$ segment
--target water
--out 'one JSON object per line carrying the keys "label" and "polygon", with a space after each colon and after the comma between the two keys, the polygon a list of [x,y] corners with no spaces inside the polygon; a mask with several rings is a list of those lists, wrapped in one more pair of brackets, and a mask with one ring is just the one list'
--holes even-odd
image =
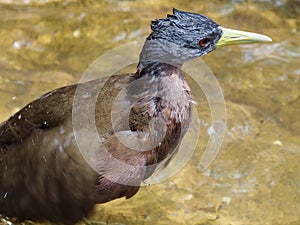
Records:
{"label": "water", "polygon": [[1,101],[0,114],[1,122],[33,99],[49,90],[78,81],[88,66],[99,56],[115,46],[143,39],[149,32],[149,23],[152,19],[164,17],[171,12],[172,7],[205,14],[226,27],[263,33],[273,38],[273,43],[236,46],[220,49],[202,58],[207,63],[218,79],[225,96],[227,111],[227,130],[220,154],[207,171],[201,173],[197,167],[208,138],[207,130],[210,126],[209,113],[204,110],[201,131],[203,136],[199,141],[195,154],[188,164],[177,174],[170,179],[162,183],[141,188],[137,195],[128,200],[121,199],[97,206],[90,219],[110,224],[169,224],[250,225],[254,224],[275,225],[293,225],[300,224],[299,214],[300,208],[300,141],[299,137],[300,127],[299,117],[300,113],[300,32],[300,2],[296,0],[232,1],[179,1],[175,3],[169,0],[143,1],[59,1],[2,0],[0,4],[0,97]]}

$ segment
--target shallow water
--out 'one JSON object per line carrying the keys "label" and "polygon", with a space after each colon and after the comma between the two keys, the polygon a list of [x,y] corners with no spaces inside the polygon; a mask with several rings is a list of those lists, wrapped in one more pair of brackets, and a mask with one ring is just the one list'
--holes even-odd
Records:
{"label": "shallow water", "polygon": [[272,43],[236,46],[219,49],[202,58],[209,66],[219,81],[225,97],[227,113],[227,129],[220,153],[208,170],[202,172],[197,168],[208,139],[207,131],[210,124],[209,110],[200,108],[208,105],[200,102],[198,106],[202,121],[200,138],[194,156],[182,170],[170,179],[158,184],[141,188],[137,195],[128,200],[121,199],[97,206],[90,219],[109,224],[144,224],[251,225],[255,224],[276,225],[293,225],[300,224],[300,141],[299,137],[300,127],[300,4],[299,0],[229,1],[201,1],[197,0],[173,2],[169,0],[143,1],[118,1],[114,0],[100,1],[42,1],[0,0],[0,97],[1,101],[0,114],[0,121],[4,120],[34,98],[57,87],[77,82],[90,64],[108,50],[120,45],[145,38],[149,32],[149,23],[152,19],[164,17],[171,12],[172,7],[205,14],[224,26],[266,34],[274,39]]}

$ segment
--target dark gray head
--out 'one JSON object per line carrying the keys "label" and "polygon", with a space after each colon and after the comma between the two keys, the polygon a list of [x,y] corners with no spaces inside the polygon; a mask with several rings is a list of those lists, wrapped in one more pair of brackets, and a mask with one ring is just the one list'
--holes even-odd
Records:
{"label": "dark gray head", "polygon": [[225,28],[216,23],[204,15],[181,11],[173,9],[173,14],[169,15],[165,18],[152,21],[151,28],[152,28],[152,32],[147,39],[140,55],[140,69],[146,64],[142,62],[164,62],[162,63],[181,65],[186,61],[208,53],[219,47],[227,46],[237,44],[242,44],[262,42],[268,42],[273,41],[269,37],[259,34]]}
{"label": "dark gray head", "polygon": [[180,64],[190,59],[204,55],[216,49],[216,45],[215,45],[222,35],[222,31],[219,27],[219,25],[204,15],[181,11],[173,8],[173,15],[168,15],[167,18],[159,19],[152,22],[151,26],[152,32],[147,39],[144,50],[150,51],[148,53],[144,51],[148,57],[151,54],[157,56],[155,53],[155,48],[159,48],[160,50],[159,54],[164,57],[176,59]]}

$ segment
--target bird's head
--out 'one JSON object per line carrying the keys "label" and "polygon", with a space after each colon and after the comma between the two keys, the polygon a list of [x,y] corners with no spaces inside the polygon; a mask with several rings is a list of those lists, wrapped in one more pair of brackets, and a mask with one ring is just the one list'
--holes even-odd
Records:
{"label": "bird's head", "polygon": [[156,58],[160,56],[164,59],[177,62],[180,64],[190,59],[204,55],[216,49],[216,48],[234,44],[261,42],[267,42],[272,40],[269,37],[259,34],[235,30],[224,28],[204,15],[181,11],[173,8],[173,14],[169,15],[165,18],[152,21],[151,27],[152,32],[147,39],[145,46],[143,50],[145,58],[151,57]]}

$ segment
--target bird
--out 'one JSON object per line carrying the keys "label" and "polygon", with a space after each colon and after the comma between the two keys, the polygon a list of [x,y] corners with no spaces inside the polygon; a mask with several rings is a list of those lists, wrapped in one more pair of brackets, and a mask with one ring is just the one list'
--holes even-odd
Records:
{"label": "bird", "polygon": [[[104,203],[119,198],[130,198],[137,193],[143,181],[151,176],[160,166],[165,167],[177,152],[181,142],[190,125],[194,101],[190,87],[180,67],[186,62],[207,54],[218,48],[235,44],[270,42],[271,38],[264,35],[225,28],[204,15],[174,9],[167,17],[151,21],[151,32],[146,39],[140,54],[136,71],[128,74],[121,74],[63,87],[51,91],[32,101],[8,119],[0,124],[0,215],[18,219],[16,220],[47,221],[59,224],[73,224],[90,215],[95,204]],[[86,118],[82,122],[79,118]]]}

